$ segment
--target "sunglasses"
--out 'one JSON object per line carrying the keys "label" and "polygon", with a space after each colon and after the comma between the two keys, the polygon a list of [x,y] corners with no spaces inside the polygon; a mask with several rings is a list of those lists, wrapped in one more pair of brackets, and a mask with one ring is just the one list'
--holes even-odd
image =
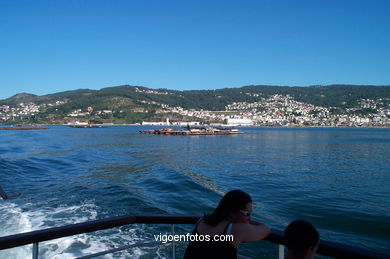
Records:
{"label": "sunglasses", "polygon": [[244,210],[240,210],[239,212],[244,215],[244,216],[249,217],[251,216],[252,212],[251,212]]}

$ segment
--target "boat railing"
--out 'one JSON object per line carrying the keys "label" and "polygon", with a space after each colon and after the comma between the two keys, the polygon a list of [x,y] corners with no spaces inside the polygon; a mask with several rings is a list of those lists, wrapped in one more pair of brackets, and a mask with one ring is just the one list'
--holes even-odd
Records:
{"label": "boat railing", "polygon": [[[32,255],[33,259],[39,258],[39,243],[44,241],[101,230],[133,224],[167,224],[171,225],[171,234],[175,235],[175,224],[195,224],[201,216],[165,215],[125,215],[120,216],[74,224],[23,233],[0,237],[0,250],[8,249],[26,245],[33,244]],[[322,255],[334,258],[341,258],[345,259],[352,258],[356,259],[363,258],[375,259],[386,258],[387,256],[361,248],[338,243],[321,240],[318,249],[316,253]],[[124,246],[80,257],[77,259],[82,259],[91,258],[128,249],[133,247],[150,246],[155,246],[162,245],[162,242],[143,242]],[[284,259],[285,242],[281,231],[273,229],[271,234],[264,239],[278,245],[278,250],[277,259]],[[172,259],[176,257],[175,247],[176,241],[168,242],[172,247]]]}

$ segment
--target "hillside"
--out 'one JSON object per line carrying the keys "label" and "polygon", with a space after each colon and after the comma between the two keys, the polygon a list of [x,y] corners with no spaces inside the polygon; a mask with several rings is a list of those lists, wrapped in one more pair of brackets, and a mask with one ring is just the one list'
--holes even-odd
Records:
{"label": "hillside", "polygon": [[[85,111],[112,111],[111,115],[98,116],[100,121],[106,121],[105,117],[110,117],[113,122],[134,122],[149,118],[160,118],[155,112],[165,107],[179,107],[186,109],[217,111],[223,111],[229,105],[233,103],[255,103],[261,98],[268,98],[275,95],[289,96],[298,102],[320,107],[328,107],[343,113],[346,109],[358,107],[360,99],[367,99],[390,98],[390,86],[339,85],[303,87],[299,87],[256,85],[246,86],[238,88],[228,88],[213,90],[198,90],[180,91],[165,89],[152,89],[144,87],[126,85],[104,88],[98,90],[80,89],[39,96],[26,93],[21,93],[0,101],[0,106],[16,107],[22,103],[29,103],[39,106],[39,112],[35,112],[33,116],[25,120],[34,119],[38,122],[50,122],[54,120],[60,120],[76,110]],[[389,105],[387,100],[380,105]]]}

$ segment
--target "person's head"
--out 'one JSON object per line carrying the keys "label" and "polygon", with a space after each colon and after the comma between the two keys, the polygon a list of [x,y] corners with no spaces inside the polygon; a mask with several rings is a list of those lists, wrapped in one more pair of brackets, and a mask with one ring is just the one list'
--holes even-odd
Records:
{"label": "person's head", "polygon": [[232,190],[225,194],[213,212],[204,216],[204,221],[208,224],[214,226],[223,220],[228,219],[234,222],[250,222],[250,216],[252,212],[252,200],[249,194],[243,191],[239,190]]}
{"label": "person's head", "polygon": [[308,222],[304,220],[294,220],[287,226],[284,232],[284,237],[288,250],[296,254],[301,255],[306,255],[308,254],[313,255],[317,249],[320,237],[318,232],[313,225]]}

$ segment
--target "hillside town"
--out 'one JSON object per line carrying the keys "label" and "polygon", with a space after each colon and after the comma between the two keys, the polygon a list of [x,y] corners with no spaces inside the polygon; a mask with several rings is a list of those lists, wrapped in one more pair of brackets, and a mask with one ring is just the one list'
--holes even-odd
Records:
{"label": "hillside town", "polygon": [[[332,114],[332,107],[321,107],[296,101],[291,96],[274,95],[268,98],[260,98],[259,102],[248,103],[244,102],[238,103],[233,103],[225,107],[225,111],[186,110],[180,107],[166,107],[157,111],[160,113],[170,113],[199,118],[205,121],[211,121],[215,124],[224,124],[232,126],[313,126],[335,127],[339,126],[350,127],[390,127],[390,107],[383,107],[385,101],[389,101],[388,98],[374,100],[366,99],[359,100],[359,107],[347,109],[347,114]],[[369,109],[374,112],[363,115],[357,115],[356,112],[363,109]],[[144,122],[144,124],[154,124],[163,125],[167,122]],[[188,122],[178,122],[177,125],[188,124]],[[200,121],[193,121],[192,124],[198,124]]]}
{"label": "hillside town", "polygon": [[[159,108],[152,109],[143,107],[134,107],[131,111],[137,113],[144,113],[153,112],[161,118],[166,118],[158,121],[138,121],[137,124],[150,125],[195,125],[204,124],[219,125],[242,126],[288,126],[299,127],[308,126],[331,127],[390,127],[390,113],[389,98],[379,98],[375,100],[369,99],[359,99],[359,106],[354,108],[346,108],[342,113],[335,107],[321,107],[306,103],[296,101],[290,95],[280,95],[276,94],[266,98],[257,95],[258,102],[234,102],[226,106],[225,110],[219,111],[198,110],[192,109],[187,110],[181,107],[170,107],[169,105],[155,102],[141,101],[145,105],[152,105]],[[69,101],[65,99],[43,104],[25,103],[20,103],[12,107],[8,105],[4,105],[0,106],[0,120],[2,124],[9,123],[16,119],[20,121],[26,120],[27,121],[36,116],[43,110],[48,107],[58,106]],[[81,123],[88,124],[91,118],[98,118],[110,116],[114,113],[120,113],[124,111],[120,110],[96,110],[91,105],[84,109],[76,109],[64,116],[63,120],[63,124],[73,124]]]}

